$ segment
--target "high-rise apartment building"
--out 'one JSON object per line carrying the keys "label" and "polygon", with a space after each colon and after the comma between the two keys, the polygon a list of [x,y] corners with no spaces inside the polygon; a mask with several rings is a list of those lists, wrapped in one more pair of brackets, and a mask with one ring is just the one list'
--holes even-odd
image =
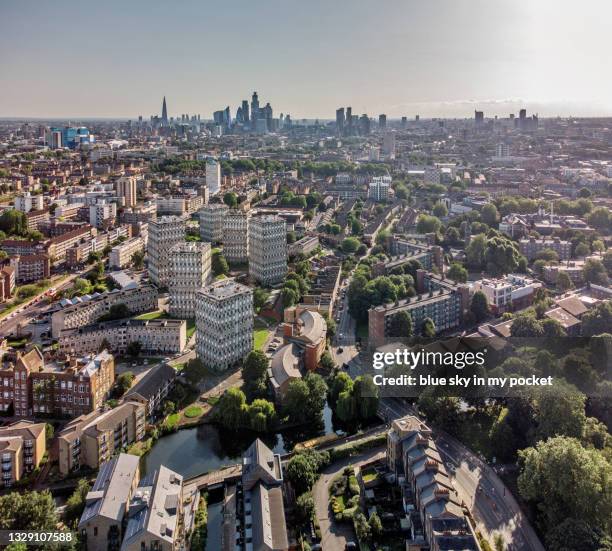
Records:
{"label": "high-rise apartment building", "polygon": [[121,177],[117,182],[117,196],[124,198],[124,206],[128,207],[132,207],[136,206],[137,202],[137,188],[136,179],[133,177]]}
{"label": "high-rise apartment building", "polygon": [[224,220],[229,210],[226,204],[211,203],[206,205],[198,211],[200,223],[200,235],[203,240],[212,243],[220,243],[223,239],[223,232]]}
{"label": "high-rise apartment building", "polygon": [[231,209],[223,219],[223,253],[228,262],[233,263],[246,263],[248,260],[248,244],[250,213],[236,209]]}
{"label": "high-rise apartment building", "polygon": [[221,186],[221,167],[219,162],[213,158],[209,158],[206,162],[206,184],[208,188],[209,192],[211,196],[218,194],[220,190]]}
{"label": "high-rise apartment building", "polygon": [[255,280],[265,285],[272,285],[282,282],[287,272],[286,222],[275,214],[252,217],[249,227],[249,275]]}
{"label": "high-rise apartment building", "polygon": [[368,198],[377,201],[384,201],[388,198],[392,180],[390,176],[382,176],[380,177],[374,177],[368,187]]}
{"label": "high-rise apartment building", "polygon": [[173,247],[170,251],[170,270],[171,276],[169,284],[170,300],[170,315],[184,319],[190,319],[195,317],[195,296],[197,291],[207,284],[211,270],[211,247],[209,243],[184,242]]}
{"label": "high-rise apartment building", "polygon": [[149,223],[148,248],[148,264],[149,274],[151,282],[158,286],[168,286],[170,279],[170,250],[176,245],[185,241],[185,221],[183,218],[174,216],[163,216]]}
{"label": "high-rise apartment building", "polygon": [[199,359],[208,367],[219,370],[225,370],[233,364],[241,360],[253,349],[253,294],[250,288],[240,284],[231,279],[224,279],[198,291],[196,298],[196,352]]}
{"label": "high-rise apartment building", "polygon": [[387,118],[386,114],[380,114],[378,120],[379,130],[383,131],[386,130],[387,122]]}

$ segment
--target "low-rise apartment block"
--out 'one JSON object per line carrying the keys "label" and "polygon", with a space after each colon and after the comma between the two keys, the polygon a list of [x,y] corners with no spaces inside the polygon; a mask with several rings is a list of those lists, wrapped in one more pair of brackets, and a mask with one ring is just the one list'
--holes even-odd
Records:
{"label": "low-rise apartment block", "polygon": [[156,354],[175,354],[183,351],[186,346],[186,321],[179,319],[155,319],[151,320],[123,319],[93,324],[88,326],[62,330],[59,336],[60,351],[66,354],[79,355],[94,353],[104,344],[109,347],[112,352],[122,355],[126,354],[129,344],[138,341],[141,345],[141,354],[147,355]]}
{"label": "low-rise apartment block", "polygon": [[147,412],[147,416],[150,417],[160,410],[164,400],[174,385],[177,374],[176,370],[171,366],[164,362],[153,367],[126,393],[126,398],[134,398],[146,402]]}
{"label": "low-rise apartment block", "polygon": [[158,293],[156,288],[150,285],[142,285],[135,289],[115,290],[105,293],[91,299],[67,306],[53,313],[51,323],[51,330],[54,338],[58,338],[62,330],[80,327],[96,323],[101,316],[108,313],[113,305],[124,304],[131,313],[135,314],[157,310],[158,306]]}
{"label": "low-rise apartment block", "polygon": [[36,423],[24,420],[0,428],[0,457],[2,465],[2,479],[0,483],[5,487],[10,487],[27,473],[31,472],[39,466],[46,451],[46,438],[45,423]]}
{"label": "low-rise apartment block", "polygon": [[495,279],[484,279],[477,281],[472,284],[472,288],[473,292],[481,291],[486,297],[491,311],[495,314],[500,314],[507,311],[514,310],[520,310],[526,308],[532,304],[536,290],[542,287],[541,283],[520,274],[509,274],[501,278]]}
{"label": "low-rise apartment block", "polygon": [[110,549],[119,549],[123,538],[124,518],[127,512],[128,506],[140,479],[139,457],[122,453],[102,464],[94,485],[87,495],[85,507],[79,521],[78,527],[81,537],[88,551],[106,551]]}
{"label": "low-rise apartment block", "polygon": [[57,436],[59,470],[61,474],[66,475],[79,469],[82,465],[95,469],[122,449],[144,438],[146,418],[146,404],[139,400],[131,399],[123,402],[114,408],[105,410],[99,409],[75,419],[66,425]]}
{"label": "low-rise apartment block", "polygon": [[130,265],[132,262],[133,254],[144,251],[144,243],[141,237],[133,237],[122,243],[113,247],[110,252],[109,257],[109,262],[111,267],[121,269]]}
{"label": "low-rise apartment block", "polygon": [[56,416],[72,417],[90,412],[100,406],[107,398],[115,380],[114,357],[105,350],[95,355],[78,358],[71,357],[64,362],[46,362],[38,349],[34,348],[25,354],[18,353],[16,362],[4,365],[0,371],[0,410],[7,412],[12,408],[15,416],[26,416],[42,414],[52,414]]}
{"label": "low-rise apartment block", "polygon": [[521,239],[519,242],[520,252],[530,261],[534,260],[539,252],[546,249],[550,249],[556,252],[560,260],[568,260],[571,256],[571,242],[556,237],[554,238],[545,238],[537,239],[532,237]]}
{"label": "low-rise apartment block", "polygon": [[50,277],[50,260],[48,255],[44,254],[35,254],[33,255],[18,255],[10,258],[11,265],[15,270],[16,278],[16,282],[20,284],[39,281]]}
{"label": "low-rise apartment block", "polygon": [[296,256],[301,254],[306,255],[315,250],[319,245],[319,240],[317,236],[306,236],[292,244],[288,246],[288,255],[291,257]]}

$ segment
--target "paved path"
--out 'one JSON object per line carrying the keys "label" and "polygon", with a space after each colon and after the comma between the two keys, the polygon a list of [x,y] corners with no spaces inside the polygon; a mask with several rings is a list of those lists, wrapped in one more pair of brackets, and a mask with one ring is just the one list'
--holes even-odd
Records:
{"label": "paved path", "polygon": [[324,470],[312,490],[315,506],[315,513],[319,522],[322,538],[321,545],[324,551],[344,551],[347,541],[356,541],[351,523],[336,523],[333,519],[333,514],[329,506],[329,487],[333,480],[338,475],[349,465],[357,466],[384,457],[385,453],[383,446],[343,460],[333,463]]}

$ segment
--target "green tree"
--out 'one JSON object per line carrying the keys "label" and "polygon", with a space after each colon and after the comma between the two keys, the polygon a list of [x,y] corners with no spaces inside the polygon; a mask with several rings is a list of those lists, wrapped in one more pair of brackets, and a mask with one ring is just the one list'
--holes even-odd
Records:
{"label": "green tree", "polygon": [[287,464],[286,471],[287,478],[291,484],[297,495],[309,492],[312,487],[318,478],[318,474],[320,470],[329,460],[329,453],[312,451],[310,452],[303,452],[294,454]]}
{"label": "green tree", "polygon": [[475,320],[479,322],[483,320],[488,316],[489,312],[489,308],[488,301],[485,294],[481,291],[476,291],[472,297],[470,304],[470,310],[474,316]]}
{"label": "green tree", "polygon": [[424,214],[420,214],[417,218],[417,222],[416,227],[417,232],[422,234],[429,233],[437,233],[440,229],[442,225],[440,220],[436,216],[432,216]]}
{"label": "green tree", "polygon": [[422,335],[427,338],[434,338],[436,334],[436,329],[434,321],[429,317],[424,320],[422,328]]}
{"label": "green tree", "polygon": [[328,394],[327,394],[329,406],[335,409],[337,401],[341,393],[346,391],[351,392],[353,385],[353,381],[347,373],[343,371],[338,371],[328,380]]}
{"label": "green tree", "polygon": [[343,252],[347,254],[354,254],[357,250],[360,244],[360,242],[357,238],[353,237],[348,237],[343,240],[341,246]]}
{"label": "green tree", "polygon": [[76,489],[68,499],[66,503],[64,514],[64,519],[67,525],[73,528],[75,528],[82,514],[85,507],[87,494],[90,490],[91,486],[87,479],[83,478],[78,481]]}
{"label": "green tree", "polygon": [[211,263],[211,267],[212,271],[215,276],[226,275],[229,271],[229,267],[226,259],[220,251],[216,251],[212,254]]}
{"label": "green tree", "polygon": [[237,195],[233,192],[228,192],[224,194],[223,199],[224,203],[230,207],[234,208],[238,205],[238,200]]}
{"label": "green tree", "polygon": [[245,417],[247,411],[246,398],[244,393],[238,388],[233,387],[226,390],[220,398],[215,410],[215,417],[221,425],[230,430],[236,430],[244,425]]}
{"label": "green tree", "polygon": [[267,378],[267,371],[269,364],[267,356],[262,351],[254,350],[247,355],[242,368],[242,377],[244,381],[244,387],[246,395],[251,399],[258,397],[264,396],[266,392]]}
{"label": "green tree", "polygon": [[206,373],[206,369],[202,361],[198,358],[195,358],[188,361],[184,367],[182,371],[183,375],[191,385],[195,385],[201,381],[205,377]]}
{"label": "green tree", "polygon": [[144,261],[145,255],[144,251],[137,251],[131,256],[131,261],[135,269],[139,270],[143,268],[144,266]]}
{"label": "green tree", "polygon": [[138,341],[132,341],[127,345],[126,350],[127,354],[131,356],[132,358],[136,358],[139,356],[142,349],[142,344]]}
{"label": "green tree", "polygon": [[547,533],[553,530],[568,518],[584,521],[594,529],[609,531],[612,523],[612,466],[598,450],[584,448],[578,440],[562,436],[552,438],[519,452],[522,466],[518,481],[519,492],[524,499],[536,504],[541,515]]}
{"label": "green tree", "polygon": [[392,316],[389,322],[388,332],[388,336],[392,338],[410,338],[413,334],[413,323],[412,318],[408,312],[404,311],[400,311]]}
{"label": "green tree", "polygon": [[497,209],[493,203],[488,203],[484,205],[480,213],[482,222],[490,226],[496,226],[499,221],[499,213]]}
{"label": "green tree", "polygon": [[360,542],[368,542],[371,538],[371,529],[369,524],[365,516],[362,512],[359,512],[354,515],[353,520],[354,525],[355,533],[357,537]]}
{"label": "green tree", "polygon": [[544,334],[544,330],[541,322],[532,315],[527,313],[521,313],[514,317],[511,329],[511,336],[514,337],[528,338],[533,337],[542,337]]}
{"label": "green tree", "polygon": [[296,511],[298,518],[301,523],[306,523],[310,521],[314,516],[315,512],[315,505],[314,500],[310,492],[305,492],[298,496],[296,500]]}
{"label": "green tree", "polygon": [[373,512],[370,516],[369,521],[369,525],[371,533],[374,539],[375,539],[381,536],[383,532],[383,527],[380,518],[376,512]]}
{"label": "green tree", "polygon": [[467,259],[467,264],[474,268],[480,269],[484,262],[484,255],[487,242],[485,234],[479,234],[472,237],[465,250]]}
{"label": "green tree", "polygon": [[265,305],[268,300],[270,296],[270,291],[264,288],[256,287],[253,292],[253,299],[254,307],[255,311],[259,312],[264,305]]}
{"label": "green tree", "polygon": [[569,275],[565,272],[562,271],[557,274],[556,283],[557,289],[562,293],[567,291],[573,288],[573,283]]}
{"label": "green tree", "polygon": [[591,250],[588,244],[584,242],[579,242],[576,246],[574,252],[576,257],[584,257],[588,256],[591,252]]}
{"label": "green tree", "polygon": [[447,276],[451,279],[456,283],[465,283],[468,277],[468,273],[465,267],[458,263],[452,263],[449,268],[448,273],[447,271]]}
{"label": "green tree", "polygon": [[586,422],[585,409],[585,396],[569,385],[564,385],[558,381],[553,388],[542,389],[537,395],[537,407],[534,418],[537,425],[536,434],[537,440],[544,440],[557,436],[566,436],[580,439],[583,434]]}
{"label": "green tree", "polygon": [[130,371],[126,371],[118,376],[116,380],[116,387],[118,396],[123,396],[131,387],[135,378],[133,373]]}
{"label": "green tree", "polygon": [[612,543],[609,538],[600,530],[595,529],[583,520],[577,520],[573,518],[566,518],[557,525],[549,530],[546,535],[546,548],[551,550],[560,551],[609,551],[612,547]]}
{"label": "green tree", "polygon": [[441,202],[439,202],[434,205],[432,212],[435,217],[439,218],[443,218],[447,216],[448,214],[448,210],[445,204]]}
{"label": "green tree", "polygon": [[372,377],[369,375],[363,375],[356,378],[353,385],[352,392],[353,400],[355,404],[355,409],[360,420],[367,420],[373,418],[377,412],[379,401],[379,397],[378,386],[374,384]]}
{"label": "green tree", "polygon": [[276,415],[274,404],[268,400],[262,399],[255,399],[247,408],[247,414],[249,421],[249,425],[252,430],[259,432],[266,432],[270,427]]}
{"label": "green tree", "polygon": [[0,530],[55,531],[59,520],[57,516],[55,504],[49,491],[38,492],[34,491],[27,491],[23,493],[13,492],[0,496]]}
{"label": "green tree", "polygon": [[583,270],[583,273],[585,281],[595,284],[604,286],[608,285],[609,280],[605,266],[600,260],[591,258],[586,260]]}
{"label": "green tree", "polygon": [[608,332],[612,326],[612,301],[604,301],[606,302],[601,302],[589,311],[584,314],[582,320],[582,332],[583,336],[590,337]]}

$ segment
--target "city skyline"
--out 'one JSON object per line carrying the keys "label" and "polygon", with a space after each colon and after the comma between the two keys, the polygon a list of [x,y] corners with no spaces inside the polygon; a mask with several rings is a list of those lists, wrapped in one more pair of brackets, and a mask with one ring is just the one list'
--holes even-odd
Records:
{"label": "city skyline", "polygon": [[[0,117],[35,118],[134,118],[159,114],[159,97],[168,97],[168,116],[199,113],[208,120],[220,106],[230,105],[233,111],[253,89],[266,93],[278,113],[291,113],[293,119],[333,119],[336,107],[351,104],[355,113],[398,117],[470,117],[475,109],[484,110],[486,116],[505,116],[523,107],[542,116],[612,116],[612,76],[601,69],[606,63],[606,22],[612,14],[612,6],[603,0],[590,0],[578,6],[568,1],[500,1],[493,3],[476,0],[460,3],[438,0],[426,4],[389,0],[380,5],[365,1],[303,4],[273,0],[255,6],[241,0],[229,6],[216,2],[183,1],[180,5],[134,2],[116,9],[66,1],[47,4],[8,1],[0,7],[0,50],[11,53],[0,58],[0,68],[8,85],[0,90]],[[48,29],[57,23],[68,24],[67,30],[53,41]]]}

